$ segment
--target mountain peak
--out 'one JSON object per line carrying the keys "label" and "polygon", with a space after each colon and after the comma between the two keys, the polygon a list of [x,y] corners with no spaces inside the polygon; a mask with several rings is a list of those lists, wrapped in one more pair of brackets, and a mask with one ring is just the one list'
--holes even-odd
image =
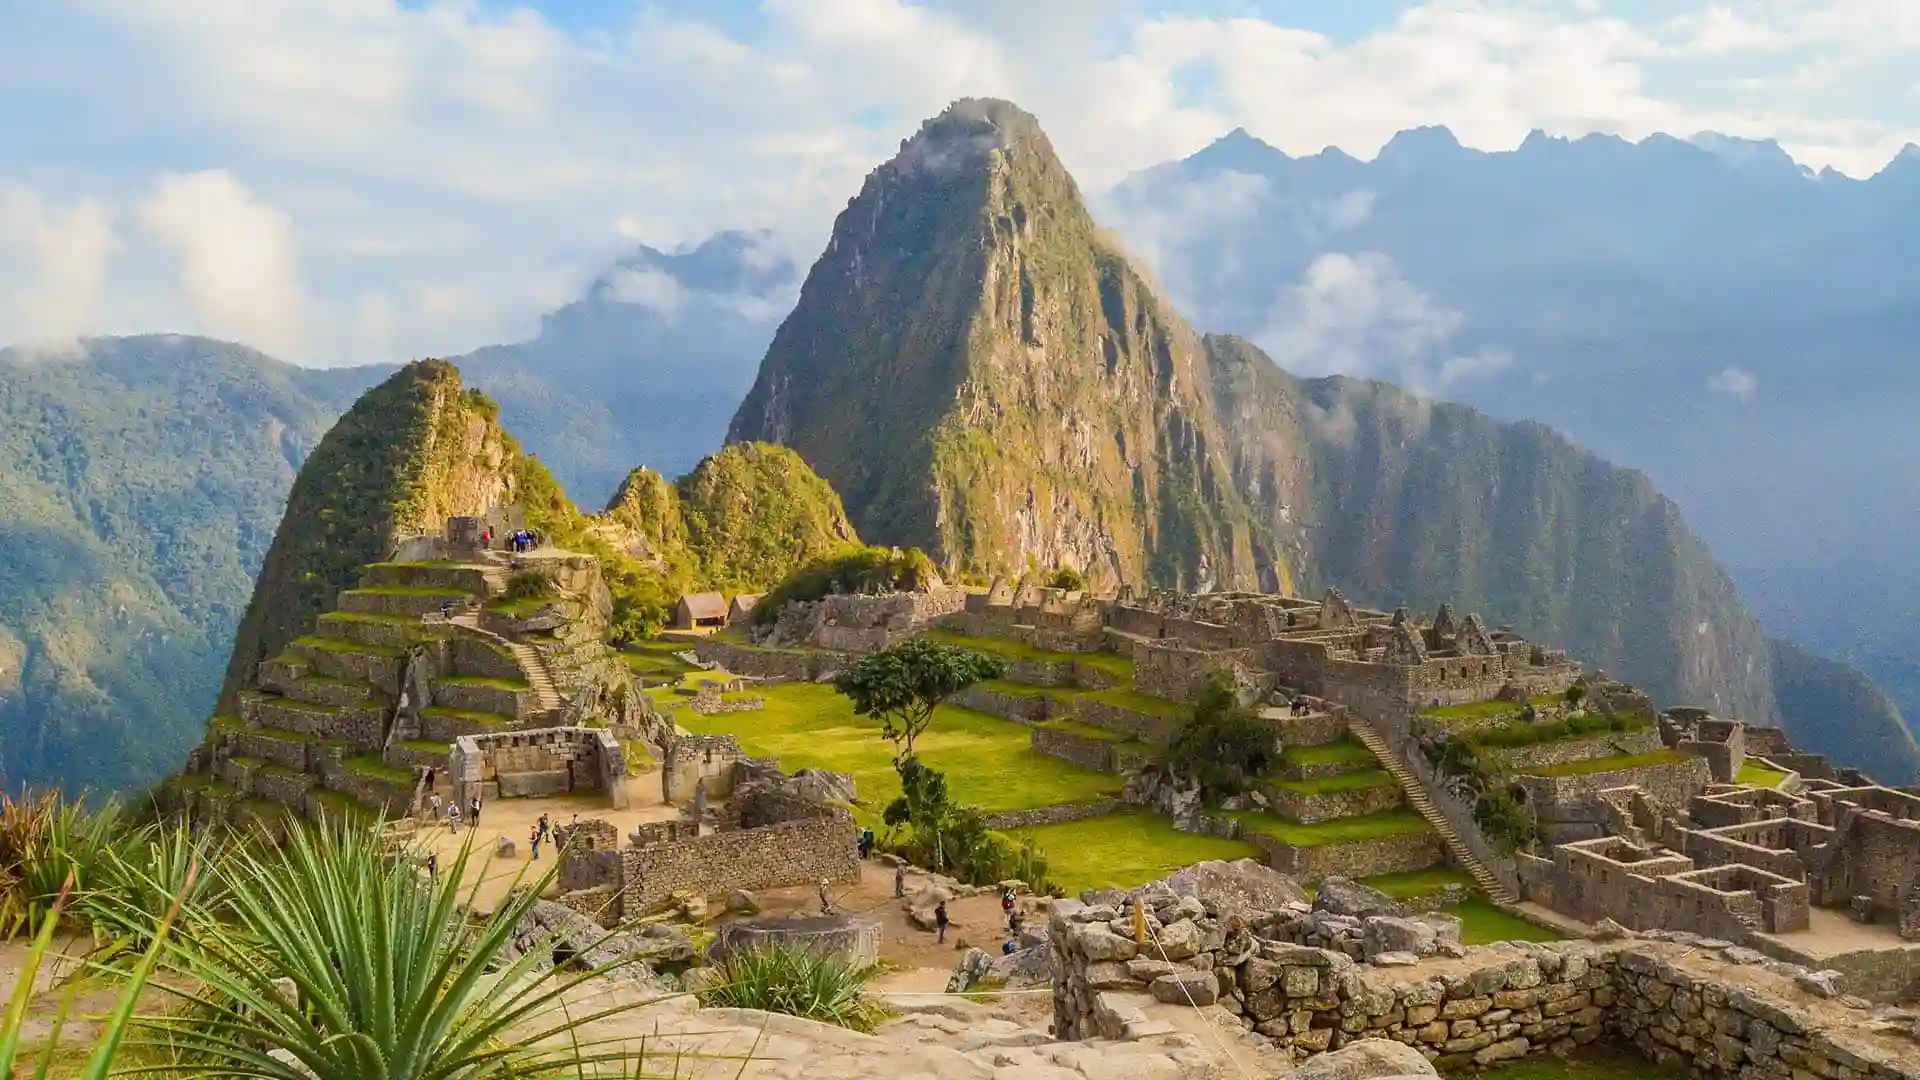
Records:
{"label": "mountain peak", "polygon": [[962,98],[922,124],[918,132],[901,143],[900,152],[889,164],[902,173],[926,171],[943,176],[963,172],[980,165],[988,154],[1037,140],[1046,143],[1037,118],[1008,101],[989,98]]}
{"label": "mountain peak", "polygon": [[1443,125],[1417,127],[1398,132],[1383,147],[1378,157],[1378,161],[1413,164],[1427,164],[1450,159],[1464,149],[1450,129]]}

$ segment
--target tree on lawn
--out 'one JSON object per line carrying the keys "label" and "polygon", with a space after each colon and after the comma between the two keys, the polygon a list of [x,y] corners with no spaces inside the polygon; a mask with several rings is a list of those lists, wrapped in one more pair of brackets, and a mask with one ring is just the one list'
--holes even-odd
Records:
{"label": "tree on lawn", "polygon": [[965,648],[941,644],[917,635],[890,647],[866,655],[835,678],[835,688],[853,702],[855,715],[878,717],[883,723],[883,736],[897,744],[896,762],[913,756],[914,740],[929,727],[937,706],[975,683],[1001,677],[1005,669],[998,660]]}

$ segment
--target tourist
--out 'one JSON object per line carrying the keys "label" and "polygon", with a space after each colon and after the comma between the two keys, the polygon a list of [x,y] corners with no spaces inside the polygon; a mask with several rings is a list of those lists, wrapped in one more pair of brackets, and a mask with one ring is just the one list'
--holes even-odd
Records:
{"label": "tourist", "polygon": [[1003,943],[1002,949],[1003,955],[1011,955],[1018,950],[1017,941],[1010,939]]}
{"label": "tourist", "polygon": [[429,823],[439,820],[442,814],[443,808],[443,801],[440,795],[435,790],[430,796],[429,802],[431,807]]}
{"label": "tourist", "polygon": [[436,852],[430,852],[426,861],[426,868],[429,875],[430,882],[437,882],[438,857]]}
{"label": "tourist", "polygon": [[1023,924],[1023,916],[1017,908],[1009,913],[1008,918],[1010,932],[1016,937],[1019,935]]}
{"label": "tourist", "polygon": [[1016,904],[1016,895],[1013,888],[1009,887],[1003,891],[1001,898],[1002,913],[1011,918],[1014,912]]}
{"label": "tourist", "polygon": [[537,832],[541,839],[545,839],[550,833],[551,827],[548,813],[543,812],[540,816],[537,823]]}
{"label": "tourist", "polygon": [[829,879],[823,878],[819,880],[818,893],[822,916],[833,915],[833,910],[828,892],[829,884]]}
{"label": "tourist", "polygon": [[449,827],[453,835],[458,835],[461,821],[461,809],[457,802],[450,802],[447,807],[447,818]]}
{"label": "tourist", "polygon": [[470,810],[470,823],[472,827],[477,828],[479,824],[482,805],[481,799],[476,795],[471,798],[469,806]]}
{"label": "tourist", "polygon": [[941,900],[936,905],[934,913],[939,944],[944,944],[945,939],[950,922],[945,900]]}
{"label": "tourist", "polygon": [[426,768],[424,779],[424,787],[429,791],[433,791],[435,787],[437,775],[437,771],[434,767],[430,766]]}
{"label": "tourist", "polygon": [[904,889],[905,863],[896,863],[894,879],[894,898],[904,898],[906,894]]}
{"label": "tourist", "polygon": [[543,838],[543,828],[537,824],[533,829],[530,836],[530,842],[531,858],[536,861],[539,856],[540,845]]}

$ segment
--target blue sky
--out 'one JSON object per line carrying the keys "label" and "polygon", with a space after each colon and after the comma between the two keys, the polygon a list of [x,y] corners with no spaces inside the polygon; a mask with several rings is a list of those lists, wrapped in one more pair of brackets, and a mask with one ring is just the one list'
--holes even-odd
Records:
{"label": "blue sky", "polygon": [[726,227],[771,228],[797,259],[808,260],[860,179],[926,117],[963,94],[1009,96],[1039,115],[1070,168],[1094,192],[1240,126],[1292,153],[1333,144],[1366,158],[1399,128],[1441,123],[1473,147],[1510,148],[1535,126],[1557,134],[1720,131],[1777,139],[1802,162],[1868,175],[1920,134],[1920,11],[1910,0],[1472,0],[1289,0],[1156,3],[1140,0],[550,0],[530,5],[464,0],[0,0],[0,342],[56,343],[91,334],[178,330],[230,338],[302,363],[370,362],[457,351],[522,336],[633,243],[673,246]]}

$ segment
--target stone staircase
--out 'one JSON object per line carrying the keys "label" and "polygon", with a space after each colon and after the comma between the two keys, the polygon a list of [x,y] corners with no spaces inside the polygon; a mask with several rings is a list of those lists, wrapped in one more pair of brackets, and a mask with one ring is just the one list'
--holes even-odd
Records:
{"label": "stone staircase", "polygon": [[1430,824],[1456,862],[1492,901],[1502,904],[1515,904],[1520,899],[1476,858],[1446,817],[1433,802],[1424,786],[1371,724],[1357,716],[1349,716],[1349,729],[1355,738],[1371,752],[1400,786],[1409,805]]}
{"label": "stone staircase", "polygon": [[547,713],[558,711],[563,707],[564,702],[552,673],[545,659],[535,647],[524,642],[511,642],[510,647],[526,674],[529,683],[535,691],[540,712]]}

